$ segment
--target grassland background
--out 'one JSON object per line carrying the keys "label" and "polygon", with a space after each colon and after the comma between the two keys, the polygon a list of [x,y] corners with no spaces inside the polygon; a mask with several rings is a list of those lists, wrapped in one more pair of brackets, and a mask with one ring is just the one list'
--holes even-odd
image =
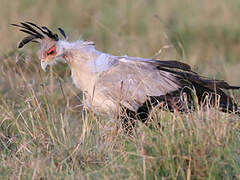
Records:
{"label": "grassland background", "polygon": [[[70,41],[78,39],[81,34],[83,39],[95,41],[97,49],[116,55],[128,54],[130,56],[153,57],[157,54],[159,59],[178,59],[191,65],[193,69],[203,75],[227,80],[231,84],[240,85],[240,0],[203,0],[199,1],[183,0],[114,0],[40,0],[0,0],[0,129],[0,179],[151,179],[240,179],[239,118],[234,115],[220,113],[214,110],[200,111],[185,115],[173,114],[165,112],[153,118],[153,124],[160,121],[162,126],[151,130],[140,124],[135,137],[131,138],[122,133],[118,120],[96,115],[91,113],[82,117],[81,98],[77,95],[81,92],[72,85],[69,68],[65,65],[61,64],[46,73],[41,70],[36,55],[37,45],[27,45],[24,50],[16,50],[17,43],[24,35],[8,24],[22,21],[31,21],[41,25],[45,25],[54,30],[61,26],[66,32]],[[235,92],[234,96],[239,103],[239,92]]]}

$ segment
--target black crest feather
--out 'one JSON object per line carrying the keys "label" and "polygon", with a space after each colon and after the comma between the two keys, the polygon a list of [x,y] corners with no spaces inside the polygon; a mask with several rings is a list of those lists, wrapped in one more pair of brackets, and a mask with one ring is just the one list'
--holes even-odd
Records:
{"label": "black crest feather", "polygon": [[[25,37],[20,43],[18,47],[19,48],[21,48],[26,44],[30,42],[39,42],[35,40],[38,39],[44,39],[46,37],[50,38],[56,41],[58,41],[59,40],[58,35],[54,33],[45,26],[40,27],[35,24],[31,22],[22,22],[19,24],[10,24],[16,27],[20,28],[20,31],[25,33],[29,35],[30,36]],[[61,32],[60,32],[61,34],[63,33]]]}
{"label": "black crest feather", "polygon": [[62,36],[66,39],[67,37],[63,29],[62,28],[58,28],[58,30]]}
{"label": "black crest feather", "polygon": [[23,46],[29,42],[33,41],[33,40],[37,38],[33,36],[28,36],[26,37],[19,43],[18,48],[22,48]]}

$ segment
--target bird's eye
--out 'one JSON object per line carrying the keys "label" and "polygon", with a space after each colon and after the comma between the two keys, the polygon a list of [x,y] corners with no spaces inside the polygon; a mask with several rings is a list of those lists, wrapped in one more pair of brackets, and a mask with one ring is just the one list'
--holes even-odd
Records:
{"label": "bird's eye", "polygon": [[55,54],[53,53],[56,51],[53,50],[47,53],[47,55]]}
{"label": "bird's eye", "polygon": [[56,54],[56,46],[51,47],[47,52],[46,51],[47,56]]}

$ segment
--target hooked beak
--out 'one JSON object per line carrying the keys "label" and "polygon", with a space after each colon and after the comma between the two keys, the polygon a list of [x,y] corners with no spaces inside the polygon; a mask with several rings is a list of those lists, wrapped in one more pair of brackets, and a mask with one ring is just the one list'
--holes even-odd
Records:
{"label": "hooked beak", "polygon": [[41,60],[41,69],[42,67],[43,71],[46,71],[46,67],[48,66],[48,62],[47,62],[43,60]]}

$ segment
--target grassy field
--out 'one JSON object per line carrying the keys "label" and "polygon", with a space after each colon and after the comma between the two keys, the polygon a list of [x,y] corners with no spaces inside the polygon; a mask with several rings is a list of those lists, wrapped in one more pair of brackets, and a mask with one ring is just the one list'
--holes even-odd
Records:
{"label": "grassy field", "polygon": [[[8,24],[23,21],[29,21],[48,26],[55,31],[59,26],[66,30],[70,41],[79,39],[80,35],[85,39],[94,41],[98,50],[107,52],[116,55],[124,55],[144,57],[156,57],[160,59],[177,59],[191,65],[195,71],[206,76],[223,79],[234,85],[240,85],[239,79],[240,75],[240,0],[218,0],[206,1],[174,0],[170,1],[148,0],[73,0],[69,1],[61,0],[20,0],[16,1],[0,0],[0,134],[0,179],[148,179],[240,179],[240,120],[236,115],[220,113],[215,109],[201,110],[188,114],[175,114],[167,112],[161,112],[152,117],[153,125],[160,122],[161,127],[156,126],[151,129],[140,123],[133,137],[128,136],[122,132],[119,120],[82,111],[81,92],[72,85],[69,68],[65,64],[60,64],[52,68],[47,72],[43,72],[40,67],[40,63],[36,56],[37,45],[27,45],[24,50],[16,50],[17,44],[24,35]],[[240,93],[237,91],[230,94],[240,103]]]}

